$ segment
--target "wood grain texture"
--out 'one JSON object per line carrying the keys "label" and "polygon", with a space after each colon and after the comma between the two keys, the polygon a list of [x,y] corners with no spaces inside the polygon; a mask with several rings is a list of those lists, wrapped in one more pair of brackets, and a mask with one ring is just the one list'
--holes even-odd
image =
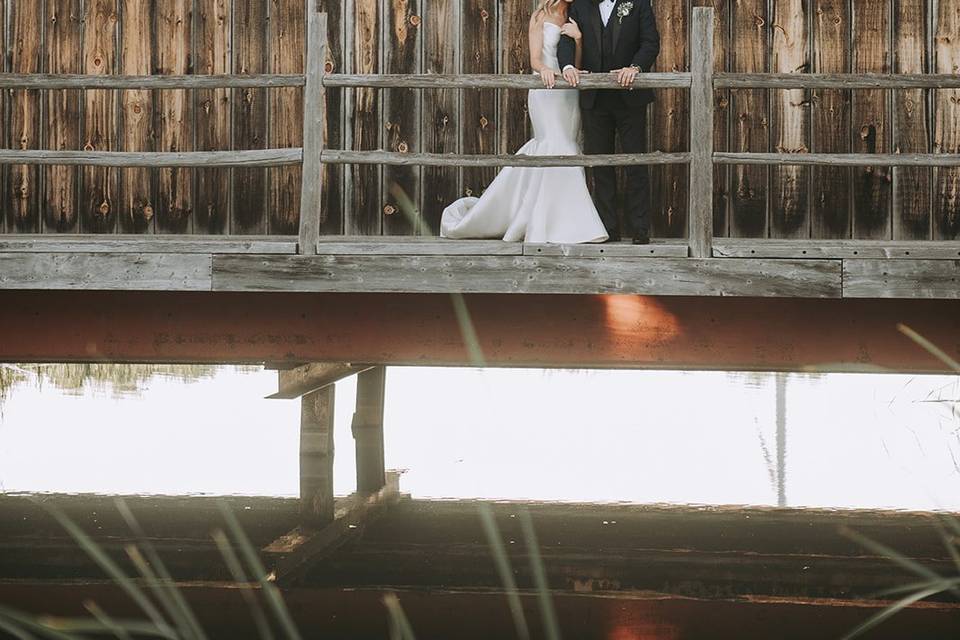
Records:
{"label": "wood grain texture", "polygon": [[[810,237],[810,169],[795,167],[775,167],[771,172],[770,237]],[[802,73],[810,71],[810,56],[808,19],[810,15],[810,0],[775,0],[772,35],[772,70],[781,73]],[[807,153],[810,149],[810,102],[806,90],[776,90],[772,92],[772,118],[775,148],[778,152],[793,153]]]}
{"label": "wood grain texture", "polygon": [[[529,47],[529,23],[533,10],[537,4],[536,0],[512,0],[501,10],[501,21],[500,74],[531,74],[531,65]],[[499,153],[515,153],[531,136],[527,94],[522,91],[501,90],[499,97],[500,120],[499,135]]]}
{"label": "wood grain texture", "polygon": [[[688,168],[671,167],[654,167],[649,170],[652,204],[650,211],[650,231],[653,236],[663,238],[677,238],[686,236],[688,220]],[[650,148],[668,152],[687,151],[689,147],[690,116],[688,91],[673,89],[656,91],[656,99],[649,111]],[[661,72],[689,72],[688,41],[690,18],[690,3],[684,0],[672,2],[655,2],[653,6],[661,39],[661,50],[653,70]],[[621,175],[619,184],[623,184],[625,176]]]}
{"label": "wood grain texture", "polygon": [[[386,8],[383,25],[384,33],[384,73],[419,73],[421,69],[421,0],[385,0]],[[420,167],[385,167],[383,171],[383,234],[388,235],[407,235],[421,232],[419,205],[420,199],[421,171]],[[419,152],[421,148],[420,141],[420,91],[412,89],[392,89],[384,91],[384,148],[397,153]]]}
{"label": "wood grain texture", "polygon": [[[457,72],[460,31],[459,26],[459,0],[431,0],[423,7],[424,17],[424,54],[423,69],[425,73],[448,74]],[[423,90],[422,120],[423,150],[429,153],[460,153],[459,132],[461,124],[459,109],[460,92],[455,90]],[[424,168],[422,174],[423,180],[421,216],[425,233],[437,234],[442,210],[457,198],[460,192],[459,183],[459,171],[453,167]]]}
{"label": "wood grain texture", "polygon": [[[83,73],[97,75],[111,75],[117,73],[118,47],[118,9],[116,0],[86,0],[84,22]],[[119,205],[119,171],[112,168],[88,167],[81,170],[80,214],[82,231],[90,233],[110,233],[116,230]],[[90,151],[117,151],[118,109],[119,93],[111,90],[89,90],[84,92],[83,131],[83,149]]]}
{"label": "wood grain texture", "polygon": [[575,156],[570,155],[560,156],[547,155],[539,156],[520,154],[507,154],[503,155],[400,153],[381,151],[348,151],[328,150],[323,153],[323,162],[328,163],[440,166],[459,167],[493,167],[516,166],[541,167],[600,166],[657,165],[688,164],[692,158],[690,152],[672,153],[618,154],[595,154]]}
{"label": "wood grain texture", "polygon": [[335,386],[331,385],[301,397],[300,443],[299,447],[300,505],[300,521],[302,525],[314,528],[323,527],[334,520],[334,487],[333,480],[334,442]]}
{"label": "wood grain texture", "polygon": [[[51,73],[79,73],[83,61],[80,54],[83,31],[83,14],[80,0],[46,0],[45,64],[44,69]],[[54,166],[41,169],[43,189],[42,207],[44,232],[71,232],[77,230],[79,222],[79,172],[75,167],[63,166]],[[75,150],[80,148],[80,111],[81,93],[75,90],[54,90],[46,92],[46,103],[45,148],[53,150]]]}
{"label": "wood grain texture", "polygon": [[[152,0],[127,0],[121,7],[120,52],[120,72],[125,75],[143,75],[152,73],[151,53],[154,36],[152,25]],[[155,172],[144,169],[122,169],[120,173],[120,208],[119,212],[120,230],[129,233],[155,232]],[[145,90],[128,90],[121,92],[121,118],[118,138],[122,150],[128,152],[153,151],[155,146],[153,129],[154,109],[152,92]]]}
{"label": "wood grain texture", "polygon": [[701,123],[698,128],[698,135],[690,136],[691,156],[689,190],[689,220],[687,237],[691,256],[697,258],[711,258],[714,224],[714,173],[713,152],[715,118],[714,109],[715,99],[712,78],[714,70],[714,18],[706,8],[694,8],[691,32],[691,70],[693,81],[690,96],[690,106],[691,122]]}
{"label": "wood grain texture", "polygon": [[[481,73],[464,75],[424,73],[420,74],[333,74],[328,77],[325,84],[329,87],[360,88],[405,88],[438,89],[458,88],[467,89],[543,89],[542,81],[533,74],[515,74]],[[632,88],[653,88],[658,89],[689,88],[691,84],[690,73],[668,72],[652,72],[639,75],[632,84]],[[616,89],[621,88],[612,74],[594,74],[581,77],[577,88],[584,90],[605,88]],[[936,85],[960,86],[960,81],[935,80]],[[555,89],[567,89],[572,88],[562,78],[558,78]],[[749,82],[766,83],[766,78],[757,80],[750,76]],[[729,82],[740,82],[739,76],[732,76]]]}
{"label": "wood grain texture", "polygon": [[714,257],[814,259],[922,259],[955,260],[960,258],[960,242],[865,240],[828,240],[821,239],[799,240],[733,239],[725,239],[714,244]]}
{"label": "wood grain texture", "polygon": [[59,289],[145,291],[206,291],[210,289],[211,257],[207,255],[161,254],[110,254],[0,253],[0,290],[55,290]]}
{"label": "wood grain texture", "polygon": [[[889,238],[891,233],[892,211],[892,171],[869,166],[855,170],[853,176],[854,202],[854,238]],[[852,72],[889,73],[890,23],[887,3],[874,0],[853,0],[853,43]],[[887,92],[866,90],[854,92],[852,114],[853,135],[852,150],[856,153],[888,153],[891,148],[891,119]]]}
{"label": "wood grain texture", "polygon": [[[197,49],[194,55],[195,73],[200,74],[226,74],[232,70],[231,37],[233,0],[197,0],[194,27]],[[217,168],[196,171],[196,210],[195,231],[214,234],[229,231],[230,212],[231,208],[230,169]],[[196,150],[227,150],[232,148],[231,131],[231,91],[227,89],[206,89],[195,92],[196,134]]]}
{"label": "wood grain texture", "polygon": [[76,166],[80,165],[131,167],[220,167],[243,166],[279,166],[299,164],[302,159],[302,148],[285,148],[281,149],[235,151],[152,152],[70,151],[47,151],[43,150],[9,151],[0,149],[0,164],[12,164],[27,162],[42,165]]}
{"label": "wood grain texture", "polygon": [[[380,201],[382,170],[377,166],[350,166],[347,178],[349,186],[347,196],[345,230],[347,234],[381,235],[383,214]],[[380,13],[378,0],[350,0],[348,7],[352,3],[351,17],[347,20],[350,56],[349,72],[360,74],[381,72]],[[381,148],[382,142],[381,96],[378,91],[367,88],[348,92],[347,116],[350,136],[347,147],[354,150],[372,150]]]}
{"label": "wood grain texture", "polygon": [[128,74],[112,76],[89,74],[10,73],[0,76],[0,88],[11,89],[106,89],[129,90],[255,88],[288,87],[303,87],[304,79],[302,74],[256,74],[238,75],[226,74],[204,75],[170,75],[164,76],[154,75]]}
{"label": "wood grain texture", "polygon": [[[40,168],[20,165],[10,167],[6,175],[2,201],[9,232],[21,232],[33,233],[41,231],[40,212]],[[37,15],[37,8],[24,3],[8,4],[9,41],[8,68],[15,73],[36,73],[42,70],[41,40],[43,20],[43,6],[39,7],[40,20]],[[8,138],[10,148],[21,150],[41,148],[41,125],[44,114],[40,91],[15,91],[8,94],[9,123]]]}
{"label": "wood grain texture", "polygon": [[[960,169],[940,170],[935,171],[933,214],[934,239],[951,239],[960,238]],[[960,4],[947,0],[941,0],[936,3],[938,10],[935,20],[934,42],[935,71],[939,73],[960,74],[960,48],[957,35],[960,31]],[[960,90],[940,90],[935,92],[934,107],[934,133],[933,152],[938,153],[960,153]]]}
{"label": "wood grain texture", "polygon": [[[731,70],[736,72],[761,73],[769,71],[767,52],[770,30],[767,3],[763,0],[734,0],[732,7],[732,42],[737,44],[731,50]],[[768,232],[767,209],[769,171],[766,167],[738,166],[733,169],[731,195],[730,235],[734,237],[766,237]],[[737,152],[764,152],[768,150],[770,134],[769,121],[769,99],[767,92],[759,90],[737,90],[731,92],[732,113],[731,150]]]}
{"label": "wood grain texture", "polygon": [[[154,5],[154,24],[156,38],[153,43],[155,74],[186,74],[191,72],[191,56],[194,52],[191,40],[193,0],[165,0]],[[157,171],[157,231],[172,233],[192,233],[195,222],[195,192],[192,172],[182,168],[165,168]],[[194,147],[194,110],[190,92],[183,90],[165,90],[155,92],[155,125],[157,150],[168,152],[192,151]]]}
{"label": "wood grain texture", "polygon": [[[304,1],[270,0],[269,42],[270,52],[270,72],[275,73],[303,73],[305,61],[306,17]],[[296,234],[298,229],[302,176],[301,167],[287,167],[267,171],[267,205],[270,232],[276,234]],[[303,141],[303,90],[299,88],[285,88],[269,91],[269,115],[268,147],[299,147]]]}
{"label": "wood grain texture", "polygon": [[[0,25],[4,25],[0,30],[0,73],[9,74],[7,50],[7,23],[6,19],[7,11],[6,2],[0,1]],[[6,209],[6,201],[8,166],[0,166],[0,208]],[[5,122],[10,123],[9,114],[7,110],[7,91],[0,90],[0,117]],[[10,145],[9,134],[9,128],[0,132],[0,147],[8,149]],[[7,216],[4,211],[0,211],[0,233],[5,233],[7,225]]]}
{"label": "wood grain texture", "polygon": [[[815,167],[812,171],[812,238],[849,238],[852,232],[851,168]],[[813,43],[813,73],[848,73],[850,68],[850,20],[849,5],[846,0],[813,0]],[[812,151],[824,153],[850,153],[851,104],[852,96],[850,92],[830,89],[812,91],[810,104],[812,111]]]}
{"label": "wood grain texture", "polygon": [[328,255],[521,255],[524,249],[520,243],[511,243],[500,240],[451,240],[432,237],[414,236],[392,237],[386,238],[351,236],[345,236],[338,238],[322,238],[318,245],[317,253]]}
{"label": "wood grain texture", "polygon": [[788,89],[891,89],[934,88],[951,89],[960,88],[960,76],[948,74],[922,73],[907,74],[879,73],[818,73],[802,74],[780,73],[725,73],[715,75],[715,86],[722,88],[765,88]]}
{"label": "wood grain texture", "polygon": [[214,291],[255,291],[260,290],[314,292],[526,293],[631,294],[646,295],[836,297],[840,296],[840,261],[664,258],[655,260],[640,258],[629,259],[495,256],[372,256],[260,257],[214,256]]}
{"label": "wood grain texture", "polygon": [[[461,31],[461,71],[466,74],[498,72],[498,39],[499,3],[495,0],[462,0]],[[498,143],[498,131],[497,94],[496,90],[470,90],[461,92],[462,119],[460,126],[462,130],[462,149],[464,154],[484,154],[495,153]],[[462,173],[462,194],[480,196],[496,175],[496,171],[492,169],[465,169]]]}
{"label": "wood grain texture", "polygon": [[[262,0],[234,0],[232,36],[233,74],[250,75],[264,73],[268,68],[267,43],[267,14],[268,4]],[[237,169],[233,170],[231,232],[239,234],[261,234],[267,232],[267,207],[266,170],[261,168]],[[268,92],[264,89],[250,87],[233,91],[232,141],[234,149],[265,149],[267,144],[267,112]]]}
{"label": "wood grain texture", "polygon": [[[933,170],[919,168],[899,168],[894,171],[895,196],[894,200],[893,239],[927,239],[931,237],[932,184]],[[929,70],[929,57],[927,51],[927,38],[929,31],[927,19],[929,4],[927,0],[900,0],[894,3],[895,55],[893,72],[900,74],[918,74]],[[894,152],[930,153],[930,129],[927,116],[929,107],[928,92],[921,89],[896,91],[895,96],[895,133]]]}
{"label": "wood grain texture", "polygon": [[323,80],[325,72],[328,24],[326,14],[310,11],[308,15],[307,48],[305,66],[306,85],[304,91],[303,120],[303,143],[302,186],[299,210],[298,241],[298,254],[314,254],[319,240],[323,210],[323,166],[321,158],[323,152],[326,119]]}
{"label": "wood grain texture", "polygon": [[93,237],[87,234],[25,235],[19,234],[0,238],[0,253],[24,252],[29,253],[137,253],[192,254],[241,253],[262,254],[295,254],[297,242],[295,238],[263,236],[256,238],[223,235],[211,236],[193,235],[187,236],[128,234],[102,235]]}
{"label": "wood grain texture", "polygon": [[960,299],[960,259],[956,260],[843,260],[844,296],[854,298],[905,298],[928,299]]}
{"label": "wood grain texture", "polygon": [[[321,234],[336,235],[344,233],[344,177],[345,171],[343,167],[330,165],[323,168],[323,219],[321,225]],[[317,10],[327,13],[328,24],[326,73],[341,73],[344,69],[344,49],[345,13],[342,0],[317,0]],[[326,134],[325,145],[329,148],[344,149],[344,90],[328,89],[326,93]]]}

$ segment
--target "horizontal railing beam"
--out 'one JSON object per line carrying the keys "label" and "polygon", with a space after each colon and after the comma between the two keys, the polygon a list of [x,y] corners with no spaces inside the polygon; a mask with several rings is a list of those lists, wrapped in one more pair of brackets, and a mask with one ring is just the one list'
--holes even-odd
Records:
{"label": "horizontal railing beam", "polygon": [[[324,86],[329,87],[419,88],[424,89],[539,89],[544,89],[541,78],[532,74],[483,74],[469,75],[417,74],[329,74],[324,77]],[[640,73],[631,88],[689,88],[692,82],[690,73]],[[582,75],[578,89],[620,89],[613,74],[600,73]],[[570,88],[569,84],[558,77],[556,85],[557,89]]]}
{"label": "horizontal railing beam", "polygon": [[114,167],[265,167],[298,164],[302,161],[302,149],[298,148],[236,151],[171,152],[116,152],[27,150],[23,151],[0,149],[0,164],[109,166]]}
{"label": "horizontal railing beam", "polygon": [[401,153],[381,151],[358,151],[324,150],[320,160],[326,164],[367,164],[405,166],[496,167],[579,167],[689,164],[691,160],[691,153],[606,154],[598,155],[534,156],[508,154],[498,155],[478,155],[411,153]]}
{"label": "horizontal railing beam", "polygon": [[0,89],[39,90],[66,89],[123,89],[136,90],[159,89],[196,89],[294,87],[305,86],[304,75],[292,74],[287,75],[267,74],[243,75],[149,75],[143,76],[119,75],[30,74],[7,74],[0,74]]}
{"label": "horizontal railing beam", "polygon": [[714,88],[719,89],[741,88],[770,89],[943,89],[960,89],[960,75],[944,74],[823,74],[789,73],[770,74],[762,73],[716,73],[714,77]]}
{"label": "horizontal railing beam", "polygon": [[906,166],[925,167],[960,167],[960,154],[825,154],[815,153],[797,154],[775,153],[724,153],[714,153],[714,160],[716,164],[789,166],[800,165],[844,166],[879,166],[902,167]]}

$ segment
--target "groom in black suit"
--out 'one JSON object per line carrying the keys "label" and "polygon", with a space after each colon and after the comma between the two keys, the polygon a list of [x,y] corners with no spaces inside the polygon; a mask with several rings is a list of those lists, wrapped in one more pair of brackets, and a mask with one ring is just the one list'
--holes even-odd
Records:
{"label": "groom in black suit", "polygon": [[[565,79],[573,86],[577,86],[581,71],[596,73],[615,73],[621,86],[629,87],[640,72],[649,72],[659,54],[660,40],[650,0],[573,0],[567,16],[576,22],[582,34],[582,70],[575,65],[576,43],[572,38],[563,35],[558,50],[559,63]],[[646,144],[646,106],[655,99],[650,89],[628,89],[624,90],[585,90],[579,93],[586,154],[609,154],[615,152],[615,137],[619,133],[622,150],[626,153],[644,153]],[[649,240],[649,180],[646,166],[632,166],[627,169],[626,214],[633,228],[633,244],[647,244]],[[611,167],[595,167],[593,171],[595,187],[593,198],[611,240],[620,240],[620,231],[616,211],[617,189],[615,168]]]}

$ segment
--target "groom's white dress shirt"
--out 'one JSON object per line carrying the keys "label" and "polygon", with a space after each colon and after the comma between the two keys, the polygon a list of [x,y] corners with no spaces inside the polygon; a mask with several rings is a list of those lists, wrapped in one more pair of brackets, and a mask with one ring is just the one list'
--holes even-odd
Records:
{"label": "groom's white dress shirt", "polygon": [[[599,4],[599,8],[603,25],[607,26],[616,4],[616,0],[602,0]],[[564,72],[568,68],[572,68],[574,65],[567,65],[563,70]]]}

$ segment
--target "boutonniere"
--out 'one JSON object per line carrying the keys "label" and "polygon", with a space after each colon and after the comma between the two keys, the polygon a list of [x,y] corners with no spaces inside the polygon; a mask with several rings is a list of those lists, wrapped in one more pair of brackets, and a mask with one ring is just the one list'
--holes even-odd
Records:
{"label": "boutonniere", "polygon": [[621,24],[624,17],[628,16],[631,12],[633,8],[633,2],[627,2],[620,4],[617,8],[617,15],[619,23]]}

